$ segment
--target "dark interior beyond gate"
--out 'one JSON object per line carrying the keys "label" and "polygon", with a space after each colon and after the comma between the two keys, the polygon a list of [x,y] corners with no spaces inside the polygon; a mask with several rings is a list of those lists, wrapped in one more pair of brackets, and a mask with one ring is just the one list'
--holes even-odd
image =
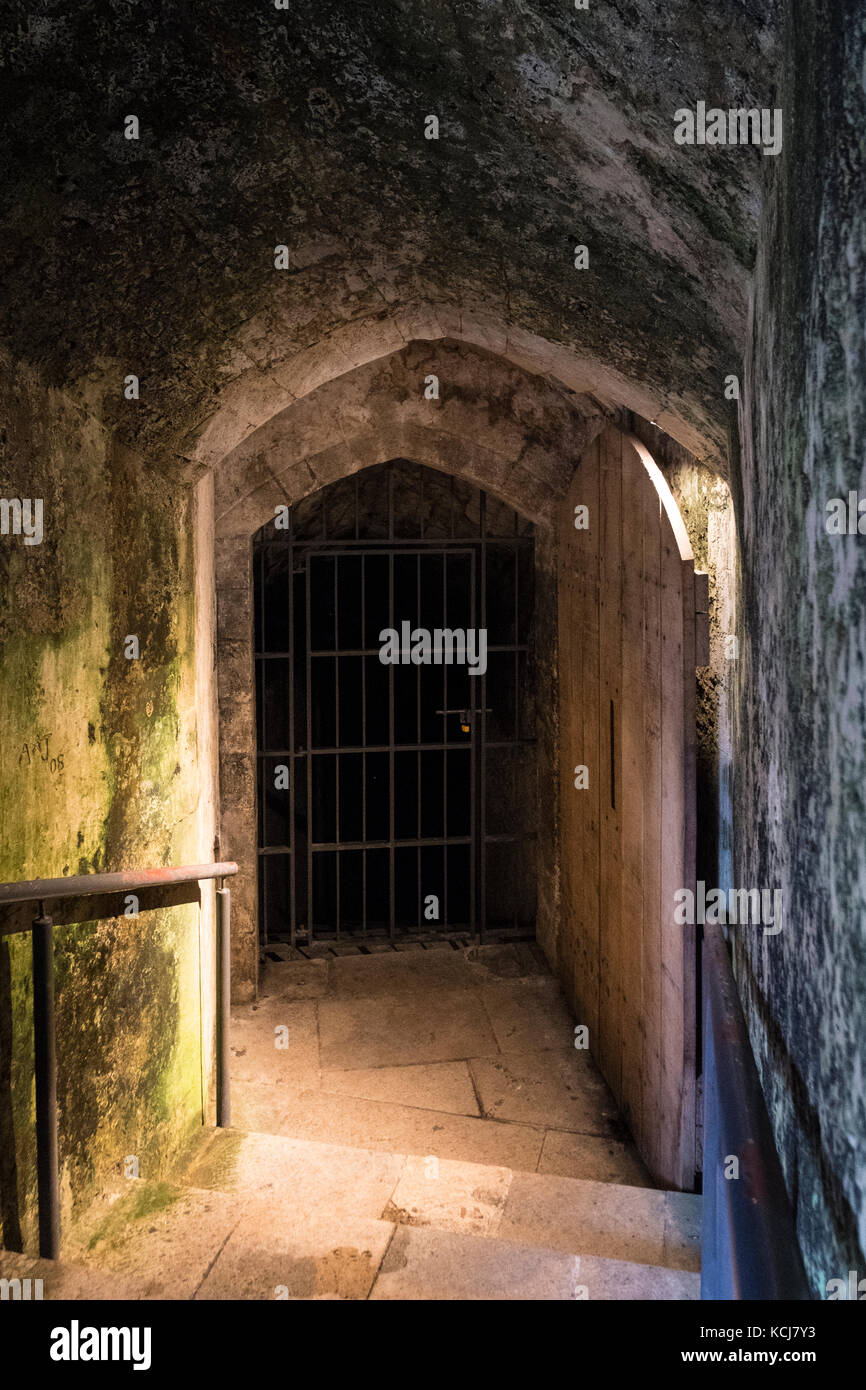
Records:
{"label": "dark interior beyond gate", "polygon": [[[261,529],[254,545],[259,816],[260,927],[263,940],[305,944],[323,938],[394,940],[443,934],[533,935],[535,914],[535,717],[532,673],[533,527],[506,504],[452,476],[401,460],[373,467],[315,493]],[[382,658],[389,628],[399,638],[393,664]]]}

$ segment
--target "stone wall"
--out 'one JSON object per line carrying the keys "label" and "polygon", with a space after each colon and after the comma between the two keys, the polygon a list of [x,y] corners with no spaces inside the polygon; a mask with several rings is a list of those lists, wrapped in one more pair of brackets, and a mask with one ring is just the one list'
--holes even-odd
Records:
{"label": "stone wall", "polygon": [[786,140],[777,168],[766,170],[769,188],[754,287],[742,419],[742,465],[737,494],[742,571],[741,658],[734,711],[735,877],[740,885],[784,889],[785,929],[776,937],[751,930],[733,933],[736,972],[812,1284],[821,1297],[829,1278],[866,1273],[866,919],[866,538],[825,533],[826,502],[864,488],[866,452],[866,178],[864,66],[866,62],[866,12],[856,0],[797,0],[791,5],[783,90],[777,103],[785,110]]}
{"label": "stone wall", "polygon": [[[233,444],[279,409],[272,396],[298,398],[346,366],[381,357],[412,338],[461,336],[652,418],[695,452],[724,453],[725,413],[716,382],[742,348],[763,161],[753,152],[717,146],[711,158],[685,157],[673,139],[675,110],[709,97],[723,106],[765,107],[777,56],[776,1],[610,0],[583,13],[561,0],[509,0],[508,6],[435,0],[383,7],[377,0],[293,0],[289,8],[213,0],[194,22],[186,0],[168,0],[148,24],[127,0],[80,0],[48,21],[23,9],[5,44],[6,138],[0,150],[2,181],[16,193],[0,210],[9,292],[0,298],[0,336],[18,359],[38,358],[56,385],[91,376],[95,358],[118,380],[136,370],[144,387],[134,418],[116,393],[109,408],[135,447],[198,453],[202,421],[214,416]],[[141,119],[140,139],[124,139],[124,115],[132,109]],[[574,247],[590,247],[590,269],[576,271]],[[287,270],[274,269],[274,244],[290,248]],[[428,112],[440,119],[439,140],[424,138]]]}
{"label": "stone wall", "polygon": [[[58,876],[211,860],[213,849],[212,595],[210,585],[194,587],[197,554],[206,575],[210,508],[198,505],[188,486],[144,467],[141,459],[116,448],[88,401],[45,389],[34,372],[3,367],[0,417],[3,421],[0,495],[43,499],[42,544],[26,545],[22,534],[0,536],[2,676],[0,687],[0,880]],[[202,910],[193,905],[55,930],[61,1178],[65,1211],[135,1154],[142,1177],[160,1173],[201,1120],[211,1076],[213,889],[205,887]],[[27,934],[0,938],[0,1244],[33,1246],[35,1227],[35,1158],[30,939]],[[138,637],[140,659],[126,659],[127,637]]]}

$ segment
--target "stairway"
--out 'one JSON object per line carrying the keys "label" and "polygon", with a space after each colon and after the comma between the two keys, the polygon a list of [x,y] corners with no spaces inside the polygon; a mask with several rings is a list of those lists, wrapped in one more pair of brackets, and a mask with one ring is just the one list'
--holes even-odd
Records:
{"label": "stairway", "polygon": [[99,1200],[69,1233],[59,1265],[21,1255],[0,1257],[3,1277],[43,1278],[45,1298],[483,1300],[698,1299],[700,1197],[450,1160],[377,1151],[268,1134],[218,1130],[204,1132],[201,1146],[175,1183],[135,1181]]}
{"label": "stairway", "polygon": [[[572,1017],[540,951],[526,944],[453,949],[443,942],[439,948],[268,961],[258,1002],[234,1009],[231,1046],[234,1130],[200,1130],[194,1149],[168,1182],[133,1180],[103,1194],[66,1234],[59,1266],[22,1256],[0,1256],[5,1278],[43,1278],[45,1298],[484,1300],[696,1299],[699,1295],[700,1197],[657,1190],[625,1133],[609,1091],[587,1053],[574,1050]],[[290,1037],[289,1049],[275,1048],[275,1028]]]}

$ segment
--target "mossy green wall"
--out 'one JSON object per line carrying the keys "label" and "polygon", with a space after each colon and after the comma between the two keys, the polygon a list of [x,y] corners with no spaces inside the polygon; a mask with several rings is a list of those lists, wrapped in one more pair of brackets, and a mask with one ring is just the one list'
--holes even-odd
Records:
{"label": "mossy green wall", "polygon": [[[3,424],[0,496],[43,499],[43,543],[27,547],[22,536],[0,536],[0,565],[5,580],[0,598],[0,880],[199,862],[213,856],[213,816],[196,665],[196,505],[189,486],[114,448],[87,404],[44,390],[31,372],[4,374],[0,415]],[[56,929],[60,1145],[65,1214],[134,1154],[144,1178],[163,1173],[201,1119],[210,1066],[212,947],[211,889],[204,887],[204,911],[193,905]],[[35,1159],[30,950],[28,935],[0,940],[0,1119],[2,1244],[32,1246],[35,1232]],[[126,659],[125,638],[139,639],[140,660]]]}

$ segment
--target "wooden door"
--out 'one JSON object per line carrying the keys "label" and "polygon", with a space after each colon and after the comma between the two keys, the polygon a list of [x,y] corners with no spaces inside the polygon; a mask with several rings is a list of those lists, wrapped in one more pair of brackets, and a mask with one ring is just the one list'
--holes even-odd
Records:
{"label": "wooden door", "polygon": [[695,698],[696,640],[703,649],[706,614],[696,614],[696,593],[702,595],[683,521],[663,476],[642,443],[611,426],[588,449],[576,471],[562,519],[559,562],[560,677],[562,761],[562,955],[578,1020],[588,1024],[591,1050],[616,1097],[648,1167],[659,1181],[677,1188],[692,1188],[695,1172],[696,928],[674,925],[674,894],[679,888],[695,888]]}

